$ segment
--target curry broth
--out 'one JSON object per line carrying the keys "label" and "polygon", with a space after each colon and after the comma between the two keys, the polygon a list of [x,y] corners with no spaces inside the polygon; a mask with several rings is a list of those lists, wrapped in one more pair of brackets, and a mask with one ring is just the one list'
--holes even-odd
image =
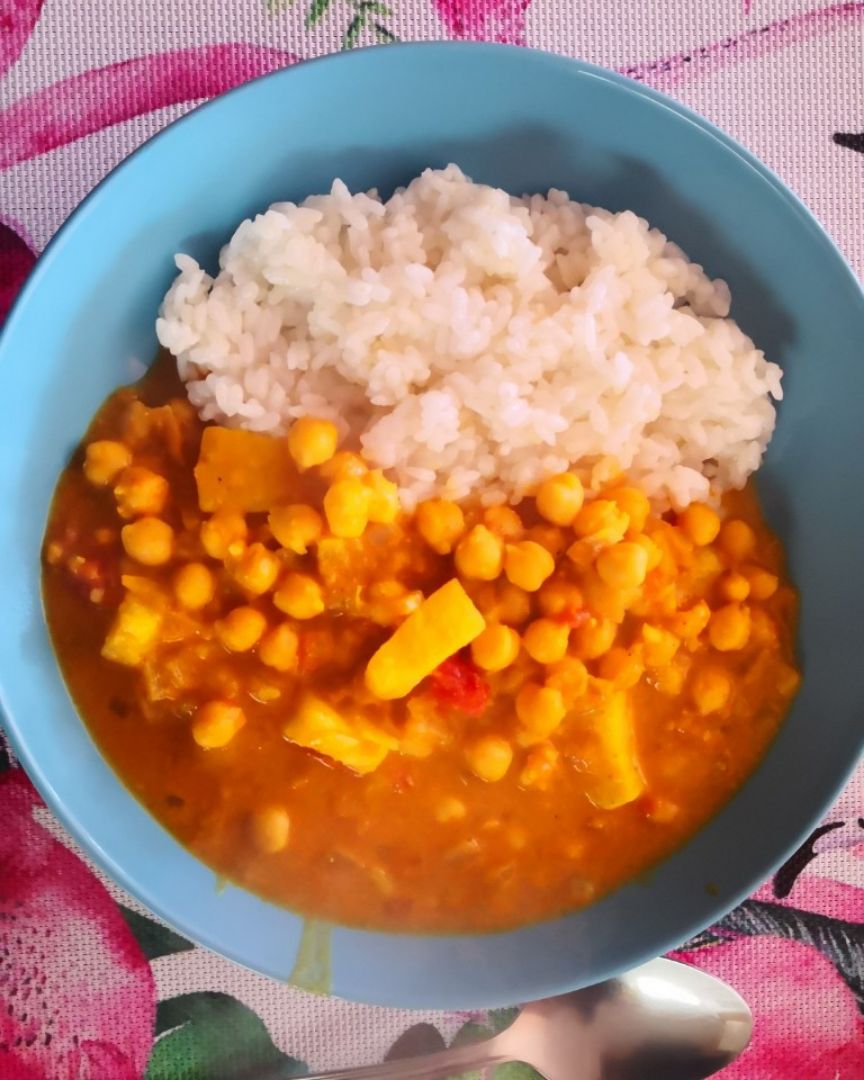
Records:
{"label": "curry broth", "polygon": [[[726,661],[738,682],[735,707],[719,716],[701,716],[680,697],[661,693],[643,679],[632,692],[639,760],[645,779],[645,795],[614,810],[600,810],[586,797],[585,748],[578,728],[556,738],[564,764],[547,790],[525,790],[515,769],[497,783],[486,783],[466,771],[459,741],[478,727],[494,731],[510,720],[501,704],[481,719],[459,716],[454,745],[421,759],[390,753],[376,771],[360,777],[285,740],[281,732],[286,712],[277,704],[244,699],[247,722],[227,747],[204,752],[189,736],[189,718],[171,702],[143,701],[140,672],[105,660],[99,653],[111,623],[123,555],[111,491],[95,491],[83,478],[80,453],[61,476],[45,538],[77,553],[90,567],[83,577],[69,574],[64,565],[45,565],[44,606],[59,662],[73,700],[97,743],[129,789],[179,841],[222,876],[276,902],[341,923],[390,929],[449,931],[493,930],[546,918],[587,903],[671,853],[719,809],[754,768],[777,731],[789,699],[777,690],[778,666],[790,664],[796,599],[786,585],[766,604],[782,633],[776,661],[727,654]],[[343,636],[311,681],[333,693],[388,635],[384,628],[326,615],[309,625]],[[184,395],[172,362],[163,355],[139,387],[113,394],[94,420],[87,438],[119,438],[130,400],[157,406]],[[182,461],[171,462],[155,444],[151,456],[171,485],[172,511],[178,521],[200,517],[192,470],[203,425],[195,421]],[[285,804],[291,815],[290,844],[277,854],[262,854],[250,841],[249,820],[266,803]],[[751,493],[732,497],[729,508],[756,528],[759,562],[778,571],[782,551],[763,523]],[[252,653],[229,656],[224,680],[252,678],[259,668]],[[461,819],[441,821],[440,806],[446,796],[457,796],[467,810]],[[419,547],[417,585],[439,585],[435,565],[424,567]],[[316,482],[297,477],[298,492],[313,495]],[[273,674],[270,681],[289,689],[295,676]],[[91,602],[92,587],[104,590],[103,603]]]}

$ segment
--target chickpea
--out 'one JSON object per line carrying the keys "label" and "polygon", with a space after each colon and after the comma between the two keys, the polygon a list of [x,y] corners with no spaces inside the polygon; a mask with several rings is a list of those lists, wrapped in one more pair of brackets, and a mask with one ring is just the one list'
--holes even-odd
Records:
{"label": "chickpea", "polygon": [[169,562],[173,556],[174,542],[174,532],[170,525],[157,517],[143,517],[121,529],[121,540],[125,551],[133,559],[143,565],[151,567],[161,566]]}
{"label": "chickpea", "polygon": [[543,741],[557,729],[566,714],[566,709],[563,696],[559,689],[527,681],[517,693],[515,705],[520,728],[517,740],[521,746],[529,746]]}
{"label": "chickpea", "polygon": [[538,595],[538,604],[542,614],[550,618],[559,618],[565,621],[572,618],[584,609],[584,597],[580,589],[574,584],[563,578],[548,579],[540,589]]}
{"label": "chickpea", "polygon": [[287,846],[290,834],[290,819],[286,810],[280,806],[268,806],[257,810],[251,817],[251,829],[253,841],[257,849],[264,854],[275,854],[281,851]]}
{"label": "chickpea", "polygon": [[663,558],[663,554],[660,548],[651,538],[644,534],[641,534],[633,538],[633,542],[641,547],[645,550],[647,557],[647,567],[648,573],[660,565]]}
{"label": "chickpea", "polygon": [[318,472],[323,479],[329,482],[350,478],[363,478],[368,471],[366,464],[358,454],[348,451],[339,451],[331,459],[320,466]]}
{"label": "chickpea", "polygon": [[711,646],[719,651],[736,651],[745,647],[750,637],[751,617],[749,609],[739,604],[731,603],[715,611],[711,618],[709,626],[709,639]]}
{"label": "chickpea", "polygon": [[565,623],[546,618],[540,618],[530,623],[523,634],[523,644],[526,651],[531,658],[542,664],[553,664],[563,658],[567,651],[570,629]]}
{"label": "chickpea", "polygon": [[661,668],[670,663],[676,654],[681,644],[680,639],[669,630],[645,622],[642,627],[641,633],[644,659],[647,667]]}
{"label": "chickpea", "polygon": [[801,683],[801,676],[800,672],[790,665],[784,664],[779,666],[775,686],[782,696],[791,698],[797,693]]}
{"label": "chickpea", "polygon": [[530,618],[532,610],[531,597],[529,593],[508,581],[504,580],[497,585],[497,615],[500,621],[510,626],[519,626]]}
{"label": "chickpea", "polygon": [[478,524],[473,527],[457,545],[454,560],[458,572],[464,578],[491,582],[499,577],[503,568],[504,548],[502,540],[484,525]]}
{"label": "chickpea", "polygon": [[447,823],[464,820],[467,814],[467,808],[464,802],[460,799],[453,796],[446,796],[439,802],[435,812],[436,820],[440,823]]}
{"label": "chickpea", "polygon": [[192,734],[195,741],[201,748],[207,750],[223,748],[229,743],[246,722],[246,718],[241,708],[228,702],[216,700],[201,706],[197,711],[192,726]]}
{"label": "chickpea", "polygon": [[525,535],[525,539],[533,541],[539,544],[556,557],[564,550],[568,542],[568,537],[561,528],[548,524],[539,524],[528,529]]}
{"label": "chickpea", "polygon": [[751,611],[751,640],[757,645],[771,649],[777,648],[779,642],[779,633],[777,625],[768,613],[760,607],[754,607]]}
{"label": "chickpea", "polygon": [[578,699],[584,696],[588,688],[588,672],[586,666],[580,659],[567,655],[557,662],[547,667],[545,685],[561,692],[565,704],[570,708]]}
{"label": "chickpea", "polygon": [[570,473],[563,473],[546,479],[539,487],[536,496],[536,504],[538,512],[546,521],[559,526],[570,526],[583,506],[584,492],[582,483],[578,476]]}
{"label": "chickpea", "polygon": [[282,623],[267,631],[261,639],[258,651],[259,659],[266,665],[284,673],[294,670],[297,664],[299,640],[298,636],[294,629],[287,623]]}
{"label": "chickpea", "polygon": [[612,620],[600,618],[594,618],[573,630],[571,640],[575,655],[582,660],[589,660],[598,658],[611,648],[617,635],[618,627]]}
{"label": "chickpea", "polygon": [[345,538],[356,538],[362,536],[368,523],[371,500],[371,491],[359,478],[347,478],[334,482],[325,494],[323,502],[324,510],[328,525],[334,536]]}
{"label": "chickpea", "polygon": [[628,515],[613,501],[605,498],[586,503],[574,519],[573,528],[577,536],[588,541],[595,546],[606,546],[617,543],[622,540],[628,530],[630,524]]}
{"label": "chickpea", "polygon": [[700,503],[693,503],[684,510],[678,517],[677,524],[691,542],[697,546],[707,546],[715,540],[720,530],[720,519],[718,515],[712,508]]}
{"label": "chickpea", "polygon": [[543,790],[548,788],[553,774],[559,765],[560,755],[555,746],[548,741],[535,746],[527,753],[523,767],[520,772],[518,780],[521,787]]}
{"label": "chickpea", "polygon": [[643,491],[638,488],[630,486],[620,486],[609,490],[604,497],[614,502],[629,517],[629,530],[631,534],[642,533],[651,511],[650,501]]}
{"label": "chickpea", "polygon": [[644,665],[642,661],[641,652],[638,647],[627,649],[621,646],[614,646],[601,657],[598,667],[598,673],[600,677],[613,683],[620,689],[630,689],[638,683],[644,672]]}
{"label": "chickpea", "polygon": [[173,583],[175,596],[181,607],[189,611],[196,611],[206,606],[213,598],[215,590],[215,583],[213,575],[207,566],[199,562],[190,562],[179,569],[175,575]]}
{"label": "chickpea", "polygon": [[576,570],[582,573],[587,572],[593,565],[596,553],[595,548],[588,540],[580,539],[572,543],[567,549],[566,553],[567,557],[573,564]]}
{"label": "chickpea", "polygon": [[689,644],[694,643],[701,633],[708,625],[711,618],[711,611],[708,605],[704,600],[700,600],[689,609],[676,612],[669,620],[669,629],[680,639]]}
{"label": "chickpea", "polygon": [[758,567],[746,570],[746,576],[750,586],[750,596],[756,600],[763,601],[771,598],[776,592],[779,586],[779,579],[777,575]]}
{"label": "chickpea", "polygon": [[739,519],[732,519],[724,523],[720,532],[719,544],[724,553],[734,562],[742,561],[752,555],[756,545],[755,533],[751,526]]}
{"label": "chickpea", "polygon": [[621,542],[606,548],[598,555],[596,564],[597,572],[601,579],[612,588],[625,590],[638,588],[644,583],[648,568],[648,553],[642,546],[631,542]]}
{"label": "chickpea", "polygon": [[731,692],[731,681],[726,672],[715,666],[705,666],[696,671],[691,681],[691,691],[695,705],[700,714],[705,716],[721,710],[728,702]]}
{"label": "chickpea", "polygon": [[254,608],[245,605],[233,609],[222,619],[216,622],[214,629],[218,640],[228,650],[235,653],[247,652],[257,644],[267,627],[267,621],[264,615]]}
{"label": "chickpea", "polygon": [[526,530],[519,515],[512,507],[503,505],[486,508],[483,514],[483,521],[486,526],[505,540],[520,540]]}
{"label": "chickpea", "polygon": [[443,499],[433,499],[422,503],[417,507],[416,516],[417,529],[420,535],[435,552],[441,555],[449,554],[464,532],[465,523],[463,512],[457,504]]}
{"label": "chickpea", "polygon": [[157,516],[163,512],[169,496],[169,483],[164,477],[146,468],[138,466],[130,466],[121,472],[113,490],[119,515],[125,519],[141,516]]}
{"label": "chickpea", "polygon": [[743,601],[749,596],[751,587],[750,582],[744,575],[735,571],[730,571],[722,576],[719,583],[719,591],[723,598],[729,601]]}
{"label": "chickpea", "polygon": [[311,417],[302,417],[294,422],[287,436],[288,448],[290,455],[301,470],[324,464],[334,456],[338,443],[338,430],[335,424],[330,421]]}
{"label": "chickpea", "polygon": [[368,517],[370,522],[381,524],[391,524],[395,522],[399,515],[401,508],[398,485],[384,476],[380,470],[375,470],[367,473],[364,481],[370,493],[368,508]]}
{"label": "chickpea", "polygon": [[683,691],[692,660],[688,654],[679,652],[670,664],[657,670],[653,679],[654,685],[658,691],[672,697],[679,697]]}
{"label": "chickpea", "polygon": [[536,592],[554,571],[555,563],[553,556],[542,545],[530,540],[507,545],[504,563],[505,574],[511,583],[529,592]]}
{"label": "chickpea", "polygon": [[282,565],[278,556],[259,542],[250,545],[243,553],[233,568],[232,572],[234,579],[240,587],[253,596],[260,596],[269,591],[275,584]]}
{"label": "chickpea", "polygon": [[122,443],[112,440],[98,440],[87,444],[83,468],[84,474],[89,483],[98,487],[107,487],[121,471],[131,464],[132,458],[131,451]]}
{"label": "chickpea", "polygon": [[489,782],[496,782],[504,777],[512,764],[513,750],[509,743],[501,736],[487,735],[470,742],[465,749],[465,756],[470,768],[479,779]]}
{"label": "chickpea", "polygon": [[324,524],[323,518],[313,507],[303,504],[291,504],[271,511],[268,517],[268,524],[275,539],[282,547],[299,555],[305,555],[309,548],[319,540],[323,534]]}
{"label": "chickpea", "polygon": [[500,671],[512,664],[518,655],[520,647],[519,633],[509,627],[500,623],[489,625],[471,644],[472,659],[477,666],[484,670],[492,672]]}
{"label": "chickpea", "polygon": [[274,604],[282,612],[294,618],[302,620],[310,619],[322,613],[325,609],[322,587],[312,576],[294,571],[286,576],[274,596]]}
{"label": "chickpea", "polygon": [[244,517],[238,511],[218,510],[207,520],[202,523],[200,530],[200,539],[205,551],[210,557],[222,562],[231,554],[240,554],[245,547],[248,530]]}

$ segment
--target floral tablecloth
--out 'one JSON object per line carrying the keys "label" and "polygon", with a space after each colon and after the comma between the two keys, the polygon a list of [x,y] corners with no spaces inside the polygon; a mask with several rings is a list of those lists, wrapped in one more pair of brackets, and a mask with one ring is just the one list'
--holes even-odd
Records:
{"label": "floral tablecloth", "polygon": [[[325,52],[399,40],[457,38],[526,44],[598,62],[675,95],[736,136],[778,172],[816,212],[859,273],[864,273],[864,1],[819,6],[811,0],[394,0],[0,0],[0,319],[49,236],[96,181],[140,142],[198,102],[252,77]],[[419,1014],[318,999],[246,971],[180,938],[97,873],[43,806],[21,770],[4,754],[0,774],[0,1077],[4,1080],[222,1080],[303,1076],[308,1069],[345,1066],[465,1040],[506,1024],[513,1012]],[[831,814],[780,872],[732,914],[675,954],[734,983],[753,1005],[757,1024],[752,1048],[723,1075],[732,1080],[862,1080],[864,1074],[864,769],[860,769]],[[519,1067],[495,1072],[501,1080],[535,1075]]]}

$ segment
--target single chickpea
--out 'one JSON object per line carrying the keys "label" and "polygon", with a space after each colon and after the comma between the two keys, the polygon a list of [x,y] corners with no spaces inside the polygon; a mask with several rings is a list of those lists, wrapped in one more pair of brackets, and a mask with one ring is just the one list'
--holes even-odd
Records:
{"label": "single chickpea", "polygon": [[496,782],[504,777],[512,764],[513,750],[509,743],[501,736],[487,735],[470,742],[465,749],[465,754],[469,767],[479,779],[489,782]]}
{"label": "single chickpea", "polygon": [[620,689],[630,689],[638,683],[644,672],[644,666],[641,651],[638,647],[625,648],[621,646],[614,646],[603,655],[598,664],[598,676],[613,683]]}
{"label": "single chickpea", "polygon": [[339,451],[331,459],[320,466],[317,473],[325,480],[329,482],[350,478],[363,478],[368,472],[367,465],[359,455],[350,451]]}
{"label": "single chickpea", "polygon": [[223,748],[230,742],[247,721],[241,708],[228,702],[216,700],[208,703],[198,708],[192,724],[192,734],[195,741],[201,748],[207,750]]}
{"label": "single chickpea", "polygon": [[612,647],[618,632],[618,626],[612,620],[592,617],[591,620],[573,630],[571,640],[574,654],[580,659],[585,660],[597,659]]}
{"label": "single chickpea", "polygon": [[335,454],[338,443],[338,430],[335,424],[330,421],[311,417],[302,417],[294,422],[287,436],[289,453],[299,468],[303,470],[328,462]]}
{"label": "single chickpea", "polygon": [[732,519],[724,523],[720,531],[719,544],[724,553],[734,562],[743,561],[752,555],[756,545],[755,533],[751,526],[739,519]]}
{"label": "single chickpea", "polygon": [[578,476],[570,473],[564,473],[545,479],[536,492],[536,504],[538,512],[546,521],[559,526],[570,526],[582,508],[584,500],[584,491],[582,483]]}
{"label": "single chickpea", "polygon": [[643,533],[633,538],[633,542],[641,547],[645,550],[647,557],[647,567],[648,573],[660,565],[663,558],[663,554],[659,546],[648,536]]}
{"label": "single chickpea", "polygon": [[215,583],[213,575],[207,566],[199,562],[190,562],[178,570],[174,577],[173,584],[175,596],[181,607],[189,611],[197,611],[204,607],[212,600],[215,590]]}
{"label": "single chickpea", "polygon": [[711,618],[708,631],[710,644],[719,651],[736,651],[745,647],[750,637],[751,619],[750,610],[746,607],[735,603],[731,603],[714,612]]}
{"label": "single chickpea", "polygon": [[258,810],[252,815],[250,824],[253,842],[258,850],[265,854],[274,854],[280,852],[287,846],[290,834],[290,819],[286,810],[280,806],[267,806]]}
{"label": "single chickpea", "polygon": [[518,780],[520,787],[544,790],[548,788],[554,773],[558,767],[560,759],[559,751],[553,744],[546,742],[532,747],[526,755],[524,764],[519,774]]}
{"label": "single chickpea", "polygon": [[489,625],[471,644],[472,659],[479,668],[492,672],[500,671],[512,664],[518,655],[520,647],[520,639],[518,633],[509,626],[500,623]]}
{"label": "single chickpea", "polygon": [[441,555],[449,554],[462,536],[465,526],[464,515],[458,504],[442,499],[434,499],[421,503],[416,509],[416,523],[419,534],[434,551]]}
{"label": "single chickpea", "polygon": [[500,621],[510,626],[520,626],[530,618],[532,611],[532,604],[531,595],[524,590],[503,579],[497,585],[497,616]]}
{"label": "single chickpea", "polygon": [[711,619],[711,610],[706,601],[700,600],[690,608],[676,612],[668,621],[669,629],[680,639],[689,645],[694,643],[708,625]]}
{"label": "single chickpea", "polygon": [[245,605],[233,609],[222,619],[217,621],[214,627],[217,639],[228,650],[235,653],[247,652],[257,644],[267,627],[266,617],[256,609]]}
{"label": "single chickpea", "polygon": [[505,505],[500,505],[486,508],[483,514],[483,522],[490,530],[508,541],[521,539],[525,531],[524,525],[520,516],[512,507]]}
{"label": "single chickpea", "polygon": [[124,520],[142,516],[155,516],[162,513],[168,500],[169,492],[169,485],[166,478],[144,467],[138,466],[129,466],[120,473],[114,488],[114,492],[118,513]]}
{"label": "single chickpea", "polygon": [[707,546],[715,540],[720,530],[720,519],[717,513],[712,508],[700,503],[693,503],[684,510],[678,517],[677,523],[679,527],[693,544],[697,546]]}
{"label": "single chickpea", "polygon": [[303,504],[291,504],[271,511],[268,516],[268,524],[275,540],[284,548],[300,555],[306,554],[310,546],[314,545],[322,536],[325,522],[322,517],[313,507]]}
{"label": "single chickpea", "polygon": [[369,521],[369,512],[371,500],[371,492],[362,480],[355,477],[334,481],[327,491],[323,501],[324,511],[330,531],[336,536],[342,538],[356,538],[362,536]]}
{"label": "single chickpea", "polygon": [[282,623],[266,632],[260,642],[258,653],[260,660],[266,665],[284,673],[294,670],[297,664],[299,640],[297,633],[288,623]]}
{"label": "single chickpea", "polygon": [[553,573],[555,566],[554,558],[547,549],[530,539],[507,545],[504,563],[505,574],[511,583],[529,592],[536,592]]}
{"label": "single chickpea", "polygon": [[566,705],[570,707],[587,692],[589,676],[586,666],[581,660],[568,655],[546,668],[546,674],[545,685],[560,692]]}
{"label": "single chickpea", "polygon": [[374,470],[367,473],[364,480],[370,494],[368,506],[368,518],[370,522],[381,524],[391,524],[395,522],[399,515],[401,508],[398,485],[390,479],[386,478],[380,470]]}
{"label": "single chickpea", "polygon": [[615,589],[632,589],[640,587],[644,583],[648,570],[648,553],[643,547],[635,543],[624,541],[606,548],[598,555],[596,563],[597,572],[604,583]]}
{"label": "single chickpea", "polygon": [[538,592],[538,605],[542,614],[550,618],[557,618],[567,621],[579,615],[584,610],[584,597],[580,589],[573,583],[563,578],[554,578],[546,581]]}
{"label": "single chickpea", "polygon": [[121,528],[121,540],[125,551],[133,559],[143,565],[151,567],[161,566],[169,562],[173,556],[174,542],[174,532],[170,525],[157,517],[143,517]]}
{"label": "single chickpea", "polygon": [[260,543],[256,542],[247,547],[232,569],[232,575],[239,586],[251,595],[260,596],[269,591],[275,584],[282,565],[278,556]]}
{"label": "single chickpea", "polygon": [[719,585],[719,591],[723,598],[729,601],[742,601],[747,599],[751,590],[751,584],[747,577],[736,571],[729,571],[720,578]]}
{"label": "single chickpea", "polygon": [[629,517],[629,533],[634,534],[641,534],[647,522],[651,510],[650,501],[643,491],[635,487],[622,485],[606,492],[604,497],[614,502]]}
{"label": "single chickpea", "polygon": [[446,796],[441,799],[436,808],[435,815],[437,821],[444,824],[463,820],[467,815],[467,808],[464,801],[454,796]]}
{"label": "single chickpea", "polygon": [[218,510],[210,518],[203,522],[200,528],[200,537],[203,548],[210,557],[222,562],[231,554],[240,554],[245,547],[248,531],[244,517],[238,511]]}
{"label": "single chickpea", "polygon": [[647,666],[654,668],[661,668],[670,663],[676,654],[681,644],[680,639],[669,630],[646,622],[642,627],[641,632],[644,659]]}
{"label": "single chickpea", "polygon": [[752,607],[751,612],[751,639],[758,646],[774,650],[779,644],[779,631],[776,623],[768,613],[762,607]]}
{"label": "single chickpea", "polygon": [[85,459],[83,467],[84,474],[89,483],[98,487],[107,487],[119,473],[131,464],[132,458],[131,451],[122,443],[112,440],[98,440],[88,444],[85,451]]}
{"label": "single chickpea", "polygon": [[570,630],[566,623],[546,618],[539,618],[530,623],[524,632],[523,639],[524,648],[530,657],[541,664],[554,664],[565,656],[568,646]]}
{"label": "single chickpea", "polygon": [[523,538],[536,542],[546,549],[553,557],[557,557],[567,546],[569,537],[562,528],[549,524],[538,524],[529,528]]}
{"label": "single chickpea", "polygon": [[697,709],[701,715],[706,716],[712,713],[720,711],[728,702],[731,692],[731,680],[726,672],[715,666],[702,666],[693,674],[691,681],[691,693]]}
{"label": "single chickpea", "polygon": [[552,687],[531,682],[527,682],[522,686],[517,695],[515,705],[520,728],[517,738],[520,746],[529,746],[543,741],[557,729],[566,714],[566,708],[561,691]]}
{"label": "single chickpea", "polygon": [[307,620],[321,614],[325,609],[323,591],[317,580],[309,575],[297,572],[291,572],[285,577],[274,595],[274,604],[282,612],[296,619]]}
{"label": "single chickpea", "polygon": [[588,541],[595,546],[606,546],[617,543],[623,539],[630,526],[628,515],[613,501],[606,499],[599,499],[585,504],[579,512],[573,522],[573,528],[577,537]]}
{"label": "single chickpea", "polygon": [[793,667],[784,663],[779,666],[775,685],[777,689],[782,696],[792,698],[798,691],[802,680],[801,673]]}
{"label": "single chickpea", "polygon": [[503,568],[504,548],[502,540],[484,525],[478,524],[473,527],[457,545],[454,558],[457,571],[464,578],[491,582],[499,577]]}
{"label": "single chickpea", "polygon": [[775,594],[779,586],[779,579],[777,575],[761,568],[755,567],[746,571],[746,576],[750,586],[750,595],[754,600],[763,601],[769,599]]}

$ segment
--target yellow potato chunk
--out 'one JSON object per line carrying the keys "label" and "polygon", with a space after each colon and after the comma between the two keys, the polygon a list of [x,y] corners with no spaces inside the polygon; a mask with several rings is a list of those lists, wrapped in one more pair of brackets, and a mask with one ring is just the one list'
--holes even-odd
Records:
{"label": "yellow potato chunk", "polygon": [[289,741],[340,763],[360,775],[372,772],[380,765],[390,750],[398,749],[398,741],[361,720],[351,723],[327,703],[313,694],[307,693],[301,699],[293,716],[283,729],[283,735]]}
{"label": "yellow potato chunk", "polygon": [[586,774],[587,794],[592,803],[602,809],[613,809],[634,801],[642,794],[645,784],[638,762],[632,715],[627,693],[622,691],[611,694],[592,718],[593,751],[586,756],[589,768]]}
{"label": "yellow potato chunk", "polygon": [[452,579],[422,602],[370,659],[365,674],[366,687],[373,695],[383,701],[404,697],[445,660],[479,636],[485,628],[485,620],[457,579]]}
{"label": "yellow potato chunk", "polygon": [[142,663],[157,641],[162,623],[162,613],[153,606],[132,595],[127,595],[120,605],[102,648],[102,656],[106,659],[128,666],[137,667]]}
{"label": "yellow potato chunk", "polygon": [[200,509],[208,514],[223,509],[247,513],[267,512],[274,507],[288,502],[296,489],[296,471],[285,440],[270,435],[215,426],[204,429],[195,475]]}

